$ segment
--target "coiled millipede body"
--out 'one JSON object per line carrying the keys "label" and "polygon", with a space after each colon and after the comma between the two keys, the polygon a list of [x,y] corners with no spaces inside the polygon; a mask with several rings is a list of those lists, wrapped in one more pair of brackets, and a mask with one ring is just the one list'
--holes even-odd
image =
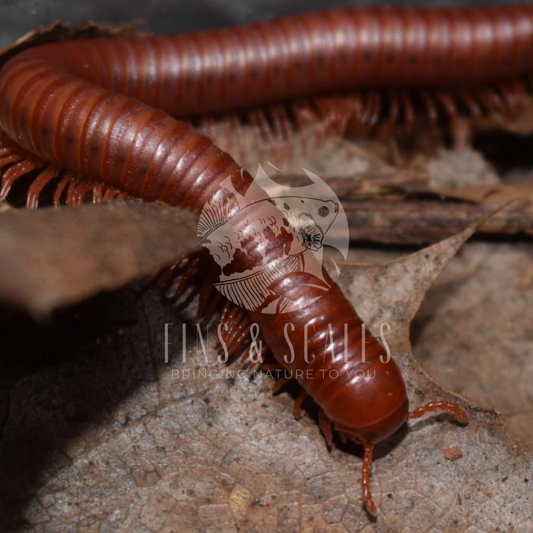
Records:
{"label": "coiled millipede body", "polygon": [[[248,121],[262,133],[287,140],[294,125],[294,104],[309,109],[318,122],[333,119],[339,130],[372,135],[383,127],[400,126],[409,131],[420,116],[434,127],[458,114],[513,113],[531,85],[527,77],[533,66],[533,5],[495,8],[457,9],[389,8],[341,9],[301,15],[241,27],[164,37],[95,38],[45,44],[17,53],[0,71],[0,169],[4,169],[0,197],[6,199],[15,181],[30,173],[35,175],[27,196],[28,206],[35,207],[45,186],[57,180],[55,202],[80,203],[90,194],[95,202],[127,194],[148,201],[161,201],[199,213],[206,202],[220,193],[220,183],[229,177],[236,192],[244,194],[254,180],[232,158],[182,119],[246,108]],[[321,372],[297,380],[320,408],[320,426],[330,444],[333,429],[364,446],[362,484],[365,507],[372,514],[377,513],[369,487],[373,445],[391,435],[408,419],[442,409],[461,422],[468,421],[465,412],[455,404],[435,401],[409,413],[405,386],[397,366],[376,339],[367,334],[365,361],[361,353],[362,322],[336,283],[327,277],[330,289],[312,304],[284,314],[251,313],[226,305],[221,318],[231,325],[227,337],[229,351],[235,353],[245,341],[247,325],[256,321],[279,364],[286,369],[371,369],[376,379],[320,379]],[[296,275],[278,279],[277,286],[291,302],[311,295]],[[286,242],[274,240],[263,251],[264,262],[276,266]],[[324,347],[324,330],[331,326],[338,356],[327,359],[319,357]],[[292,340],[296,353],[291,363],[284,358],[289,349],[282,333],[287,321],[294,325]],[[254,240],[249,240],[235,267],[244,271],[254,255]],[[213,314],[213,300],[204,286],[200,300],[204,316]],[[186,286],[199,259],[190,260],[177,293]],[[308,341],[309,363],[303,352],[305,326],[312,322],[314,330]],[[350,333],[347,348],[342,345],[345,325]]]}

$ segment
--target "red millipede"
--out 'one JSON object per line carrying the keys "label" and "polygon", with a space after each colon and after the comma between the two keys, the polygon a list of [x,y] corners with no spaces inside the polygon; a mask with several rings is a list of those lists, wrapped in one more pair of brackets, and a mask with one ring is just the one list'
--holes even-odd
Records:
{"label": "red millipede", "polygon": [[[533,5],[505,7],[452,9],[396,8],[337,9],[232,28],[164,37],[95,38],[45,44],[17,53],[0,71],[0,169],[4,168],[0,198],[6,199],[15,181],[28,174],[35,174],[26,199],[29,207],[35,207],[45,186],[57,179],[55,202],[59,204],[66,190],[66,203],[79,204],[91,193],[94,203],[126,194],[148,201],[161,201],[199,213],[206,202],[220,193],[220,183],[229,176],[235,191],[244,194],[254,180],[208,138],[174,116],[189,119],[246,108],[249,122],[264,134],[286,139],[294,125],[294,105],[307,106],[319,122],[333,121],[341,131],[374,135],[384,128],[401,127],[409,131],[420,117],[436,128],[444,116],[453,119],[457,114],[516,113],[522,96],[532,89],[528,77],[533,68]],[[331,445],[333,429],[364,447],[362,485],[365,508],[372,514],[377,514],[369,486],[373,445],[394,433],[407,420],[437,410],[445,410],[466,424],[468,415],[456,404],[436,400],[409,413],[405,384],[394,360],[387,358],[383,347],[371,334],[366,336],[366,359],[362,349],[363,323],[337,285],[326,275],[330,290],[310,306],[286,314],[270,315],[225,305],[221,319],[232,326],[226,337],[231,354],[241,348],[251,321],[257,323],[281,367],[291,371],[313,369],[312,378],[297,377],[304,391],[295,404],[296,413],[307,393],[320,408],[320,427]],[[276,288],[292,301],[312,295],[297,277],[279,278]],[[375,370],[375,379],[321,379],[318,370],[355,370]],[[324,347],[325,331],[330,325],[334,339],[343,339],[346,324],[350,335],[347,351],[342,341],[334,342],[336,357],[319,359]],[[172,298],[184,291],[201,260],[190,259]],[[201,315],[211,317],[215,306],[204,283],[200,300]],[[290,349],[282,332],[289,321],[294,327],[292,341],[296,354],[290,363],[284,356]],[[268,264],[278,264],[282,243],[274,243],[262,252]],[[250,239],[239,266],[245,270],[257,244]],[[307,343],[311,361],[304,356],[305,327],[311,322],[315,328]],[[237,227],[247,221],[237,217]]]}

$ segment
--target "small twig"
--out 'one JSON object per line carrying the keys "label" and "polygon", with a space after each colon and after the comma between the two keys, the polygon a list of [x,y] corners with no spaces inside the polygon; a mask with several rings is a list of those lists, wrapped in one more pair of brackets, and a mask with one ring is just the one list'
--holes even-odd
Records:
{"label": "small twig", "polygon": [[[496,206],[475,204],[459,201],[409,200],[341,200],[347,215],[350,228],[350,239],[354,241],[374,242],[388,244],[411,245],[419,245],[436,242],[455,234],[482,217],[494,212]],[[527,206],[517,204],[516,208],[503,210],[492,217],[479,228],[478,234],[496,236],[533,236],[533,210]]]}

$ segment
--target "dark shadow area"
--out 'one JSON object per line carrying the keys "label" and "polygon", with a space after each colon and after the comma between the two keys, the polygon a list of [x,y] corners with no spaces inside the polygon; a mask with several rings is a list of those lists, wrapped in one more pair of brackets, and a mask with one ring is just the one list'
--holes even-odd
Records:
{"label": "dark shadow area", "polygon": [[[101,295],[81,305],[61,311],[49,324],[37,324],[22,314],[6,309],[0,310],[0,334],[2,341],[2,355],[0,362],[0,530],[13,532],[29,527],[23,517],[27,499],[38,492],[47,478],[73,461],[63,450],[69,441],[78,437],[92,424],[96,425],[111,414],[114,408],[145,382],[156,380],[165,358],[152,345],[151,332],[161,326],[162,321],[177,322],[181,320],[176,311],[161,306],[158,291],[150,290],[141,297],[138,287],[130,287],[121,291]],[[178,336],[181,327],[173,329]]]}
{"label": "dark shadow area", "polygon": [[490,133],[478,133],[473,140],[473,148],[480,151],[487,160],[494,165],[502,175],[511,170],[530,170],[533,166],[533,150],[531,149],[533,142],[533,136],[523,136],[502,132],[494,132]]}
{"label": "dark shadow area", "polygon": [[39,370],[42,366],[55,364],[82,351],[93,352],[95,338],[114,332],[116,328],[131,326],[139,320],[135,313],[138,295],[132,290],[123,290],[116,293],[106,293],[80,305],[59,312],[47,323],[39,323],[22,313],[6,308],[0,308],[0,329],[2,340],[2,357],[0,361],[0,386],[8,386]]}
{"label": "dark shadow area", "polygon": [[[465,274],[465,276],[460,279],[441,284],[431,288],[427,292],[422,305],[424,311],[437,309],[450,299],[454,299],[456,290],[469,281],[469,274]],[[426,312],[422,313],[419,310],[412,321],[410,327],[410,339],[413,350],[413,354],[421,363],[427,358],[428,354],[424,353],[419,353],[417,346],[426,326],[434,319],[433,315]]]}

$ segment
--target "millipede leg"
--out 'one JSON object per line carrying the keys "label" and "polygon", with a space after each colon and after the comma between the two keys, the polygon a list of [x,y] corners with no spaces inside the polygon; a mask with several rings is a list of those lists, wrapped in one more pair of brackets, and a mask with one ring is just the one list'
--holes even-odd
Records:
{"label": "millipede leg", "polygon": [[372,468],[373,452],[373,444],[368,442],[363,444],[364,448],[364,456],[363,460],[361,481],[363,494],[364,505],[367,511],[373,516],[377,516],[377,511],[370,488],[370,477]]}
{"label": "millipede leg", "polygon": [[214,287],[214,279],[209,270],[201,285],[197,313],[197,319],[202,325],[206,325],[212,318],[221,304],[223,297],[221,293]]}
{"label": "millipede leg", "polygon": [[[98,184],[94,182],[83,180],[81,180],[75,187],[72,200],[72,205],[81,205],[85,202],[85,198],[89,193],[93,191]],[[94,201],[94,194],[93,199]]]}
{"label": "millipede leg", "polygon": [[299,420],[303,416],[302,411],[302,406],[303,402],[307,399],[308,395],[308,393],[304,390],[300,392],[300,393],[296,399],[293,408],[293,414],[295,418],[295,419]]}
{"label": "millipede leg", "polygon": [[244,309],[232,303],[227,299],[223,307],[221,315],[220,322],[226,324],[228,332],[229,331],[236,329],[239,324],[243,319],[246,315]]}
{"label": "millipede leg", "polygon": [[[230,356],[239,352],[246,343],[249,336],[250,328],[250,320],[247,314],[242,314],[240,321],[230,328],[230,332],[227,338],[227,348]],[[242,354],[241,362],[246,362],[250,354],[246,352]]]}
{"label": "millipede leg", "polygon": [[176,301],[180,298],[180,296],[184,293],[188,286],[192,281],[197,272],[199,266],[200,260],[199,256],[195,256],[186,263],[184,270],[178,285],[175,291],[171,297]]}
{"label": "millipede leg", "polygon": [[325,438],[328,448],[331,448],[333,441],[333,426],[331,420],[329,420],[322,409],[321,409],[319,413],[319,427]]}
{"label": "millipede leg", "polygon": [[401,93],[402,102],[403,120],[403,128],[407,133],[411,134],[413,131],[416,115],[414,108],[412,99],[407,92],[406,90]]}
{"label": "millipede leg", "polygon": [[[277,378],[272,388],[272,394],[275,395],[285,386],[290,383],[291,379],[285,375],[279,376],[279,373]],[[278,373],[284,371],[278,364],[272,363],[264,363],[262,366],[262,370],[265,372],[274,372]]]}
{"label": "millipede leg", "polygon": [[37,176],[31,185],[28,190],[27,197],[27,207],[33,209],[38,207],[39,198],[45,186],[58,175],[60,171],[59,168],[52,166],[48,166]]}
{"label": "millipede leg", "polygon": [[[242,363],[252,363],[256,368],[263,364],[264,357],[268,350],[268,346],[263,336],[260,332],[255,337],[253,329],[248,328],[249,322],[247,322],[245,326],[247,329],[246,336],[251,336],[251,341],[248,346],[247,350],[243,355],[241,359]],[[244,340],[239,343],[239,347],[244,344]]]}
{"label": "millipede leg", "polygon": [[10,192],[11,188],[15,182],[38,167],[39,163],[34,160],[29,159],[16,163],[3,173],[0,191],[0,199],[5,200]]}
{"label": "millipede leg", "polygon": [[70,173],[66,173],[60,180],[57,185],[54,193],[53,202],[54,207],[58,208],[61,204],[63,193],[65,189],[72,181],[74,179]]}
{"label": "millipede leg", "polygon": [[249,369],[249,373],[252,374],[257,371],[261,367],[262,367],[265,356],[269,349],[269,348],[264,340],[260,335],[259,340],[262,341],[261,350],[258,354],[252,355],[249,350],[249,353],[247,361],[251,362]]}
{"label": "millipede leg", "polygon": [[337,433],[339,436],[342,442],[342,443],[346,445],[348,443],[349,439],[347,434],[341,431],[337,431]]}
{"label": "millipede leg", "polygon": [[448,413],[453,416],[455,420],[463,424],[468,424],[468,417],[465,411],[455,403],[442,401],[433,401],[415,410],[409,414],[409,419],[417,419],[428,413],[442,411]]}
{"label": "millipede leg", "polygon": [[17,152],[15,152],[4,156],[4,155],[0,154],[0,169],[8,165],[20,162],[25,160],[24,155]]}

